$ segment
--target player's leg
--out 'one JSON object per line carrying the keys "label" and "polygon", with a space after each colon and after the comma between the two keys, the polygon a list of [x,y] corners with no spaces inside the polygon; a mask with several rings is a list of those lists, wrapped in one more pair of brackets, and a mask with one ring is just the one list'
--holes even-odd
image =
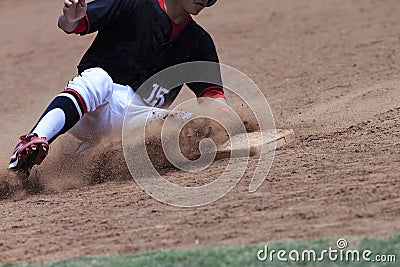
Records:
{"label": "player's leg", "polygon": [[172,112],[174,113],[174,118],[184,120],[188,120],[192,117],[192,113],[180,110],[175,112],[167,109],[148,107],[139,95],[134,93],[134,90],[130,87],[113,83],[113,87],[112,94],[106,96],[106,104],[96,109],[96,111],[87,113],[69,132],[78,139],[82,141],[75,152],[80,153],[85,153],[98,143],[99,137],[107,136],[107,140],[111,140],[112,143],[121,142],[122,126],[130,127],[126,129],[133,129],[143,127],[148,122],[156,120],[162,120]]}
{"label": "player's leg", "polygon": [[152,121],[165,119],[167,116],[172,115],[173,118],[184,121],[187,121],[191,119],[193,115],[192,113],[180,109],[176,110],[171,110],[153,107],[147,106],[139,96],[135,94],[128,109],[127,109],[125,121],[126,126],[132,128],[141,127],[147,123]]}
{"label": "player's leg", "polygon": [[20,137],[21,140],[15,149],[10,161],[9,169],[16,170],[21,170],[27,177],[33,165],[37,164],[39,165],[47,155],[49,148],[49,143],[53,141],[58,136],[64,133],[76,123],[81,118],[84,111],[84,102],[79,102],[79,94],[72,90],[67,90],[56,96],[46,109],[33,129],[27,134]]}
{"label": "player's leg", "polygon": [[49,148],[49,144],[53,141],[60,135],[71,129],[83,116],[87,112],[92,112],[105,103],[106,96],[112,93],[112,81],[108,74],[103,70],[99,68],[94,68],[86,71],[72,80],[63,92],[56,96],[47,108],[35,126],[28,134],[21,137],[21,141],[15,149],[9,165],[9,169],[20,171],[28,175],[33,165],[41,163],[46,156]]}

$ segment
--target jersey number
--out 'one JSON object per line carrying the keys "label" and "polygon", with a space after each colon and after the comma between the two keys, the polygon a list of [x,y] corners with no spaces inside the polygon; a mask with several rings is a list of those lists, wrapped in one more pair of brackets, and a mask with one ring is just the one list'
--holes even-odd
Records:
{"label": "jersey number", "polygon": [[164,95],[169,93],[170,91],[167,89],[157,84],[153,84],[153,89],[149,97],[144,99],[143,100],[149,105],[155,107],[159,107],[163,105],[165,101],[165,99]]}

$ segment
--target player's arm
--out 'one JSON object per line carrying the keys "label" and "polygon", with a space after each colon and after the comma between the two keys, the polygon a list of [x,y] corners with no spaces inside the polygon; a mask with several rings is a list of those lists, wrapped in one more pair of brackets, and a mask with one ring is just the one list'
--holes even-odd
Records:
{"label": "player's arm", "polygon": [[196,60],[201,61],[212,62],[209,64],[205,65],[204,74],[209,82],[198,82],[186,84],[195,94],[197,96],[199,105],[204,107],[213,109],[212,113],[219,117],[230,117],[230,109],[228,106],[224,92],[219,61],[215,46],[210,38],[209,42],[213,45],[207,47],[209,48]]}
{"label": "player's arm", "polygon": [[132,13],[137,5],[138,0],[96,0],[86,3],[86,0],[64,0],[64,6],[62,14],[59,17],[58,26],[67,33],[74,33],[83,35],[94,32],[107,27],[112,27],[118,20],[122,19],[127,15]]}
{"label": "player's arm", "polygon": [[189,88],[194,92],[197,97],[200,105],[201,103],[206,102],[207,98],[214,99],[222,100],[222,99],[226,100],[223,88],[220,68],[219,61],[215,46],[212,44],[203,54],[196,59],[196,61],[206,62],[210,62],[209,64],[205,64],[203,71],[205,73],[201,73],[201,76],[204,76],[208,82],[200,82],[188,83]]}

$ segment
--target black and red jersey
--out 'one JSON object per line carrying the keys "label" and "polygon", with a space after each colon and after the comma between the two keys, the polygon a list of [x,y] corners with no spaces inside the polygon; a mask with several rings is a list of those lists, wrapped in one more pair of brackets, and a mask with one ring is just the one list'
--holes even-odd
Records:
{"label": "black and red jersey", "polygon": [[[92,44],[83,57],[78,66],[79,73],[89,68],[100,67],[108,73],[115,83],[131,86],[135,91],[150,77],[162,70],[180,63],[199,61],[205,61],[218,62],[218,57],[214,43],[210,35],[192,19],[188,19],[185,25],[177,25],[172,22],[164,10],[163,0],[95,0],[88,3],[86,18],[81,20],[80,25],[75,32],[83,35],[95,32],[99,32]],[[208,91],[219,92],[223,93],[221,83],[219,85],[200,82],[186,84],[199,97],[205,95]],[[161,106],[168,106],[175,99],[182,87],[171,89],[165,96],[165,103]],[[219,70],[217,76],[220,77]]]}

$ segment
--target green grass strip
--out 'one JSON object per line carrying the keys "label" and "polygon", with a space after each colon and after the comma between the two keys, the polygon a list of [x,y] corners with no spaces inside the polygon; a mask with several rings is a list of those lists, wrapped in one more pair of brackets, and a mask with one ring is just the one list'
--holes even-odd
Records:
{"label": "green grass strip", "polygon": [[[320,239],[308,241],[283,241],[253,245],[235,245],[225,244],[213,247],[207,248],[180,250],[160,250],[131,255],[114,255],[108,256],[75,258],[63,261],[52,263],[42,263],[38,265],[24,264],[7,264],[2,267],[32,267],[36,266],[47,267],[59,266],[72,267],[81,267],[86,266],[95,267],[120,266],[122,267],[147,266],[151,267],[155,266],[170,267],[202,266],[206,267],[215,266],[321,266],[380,266],[400,266],[400,233],[389,237],[373,238],[367,238],[363,239],[355,237],[347,238],[348,246],[344,250],[342,255],[346,255],[346,251],[353,250],[358,250],[360,255],[367,250],[373,251],[369,256],[372,261],[378,254],[393,262],[380,262],[374,261],[367,262],[361,258],[358,262],[353,260],[356,256],[350,253],[348,257],[344,256],[340,261],[340,250],[331,256],[337,255],[337,260],[331,260],[326,252],[323,261],[309,261],[308,259],[310,250],[315,251],[317,260],[322,258],[321,254],[323,250],[328,250],[330,247],[337,250],[336,239]],[[275,252],[273,260],[260,261],[257,257],[258,250],[264,251],[267,244],[269,252],[282,250],[286,251],[287,262],[279,261]],[[298,262],[289,258],[289,253],[292,253],[292,259],[296,258],[296,254],[295,249],[299,254]],[[305,252],[303,260],[300,256]],[[265,256],[265,253],[261,253],[260,256]]]}

